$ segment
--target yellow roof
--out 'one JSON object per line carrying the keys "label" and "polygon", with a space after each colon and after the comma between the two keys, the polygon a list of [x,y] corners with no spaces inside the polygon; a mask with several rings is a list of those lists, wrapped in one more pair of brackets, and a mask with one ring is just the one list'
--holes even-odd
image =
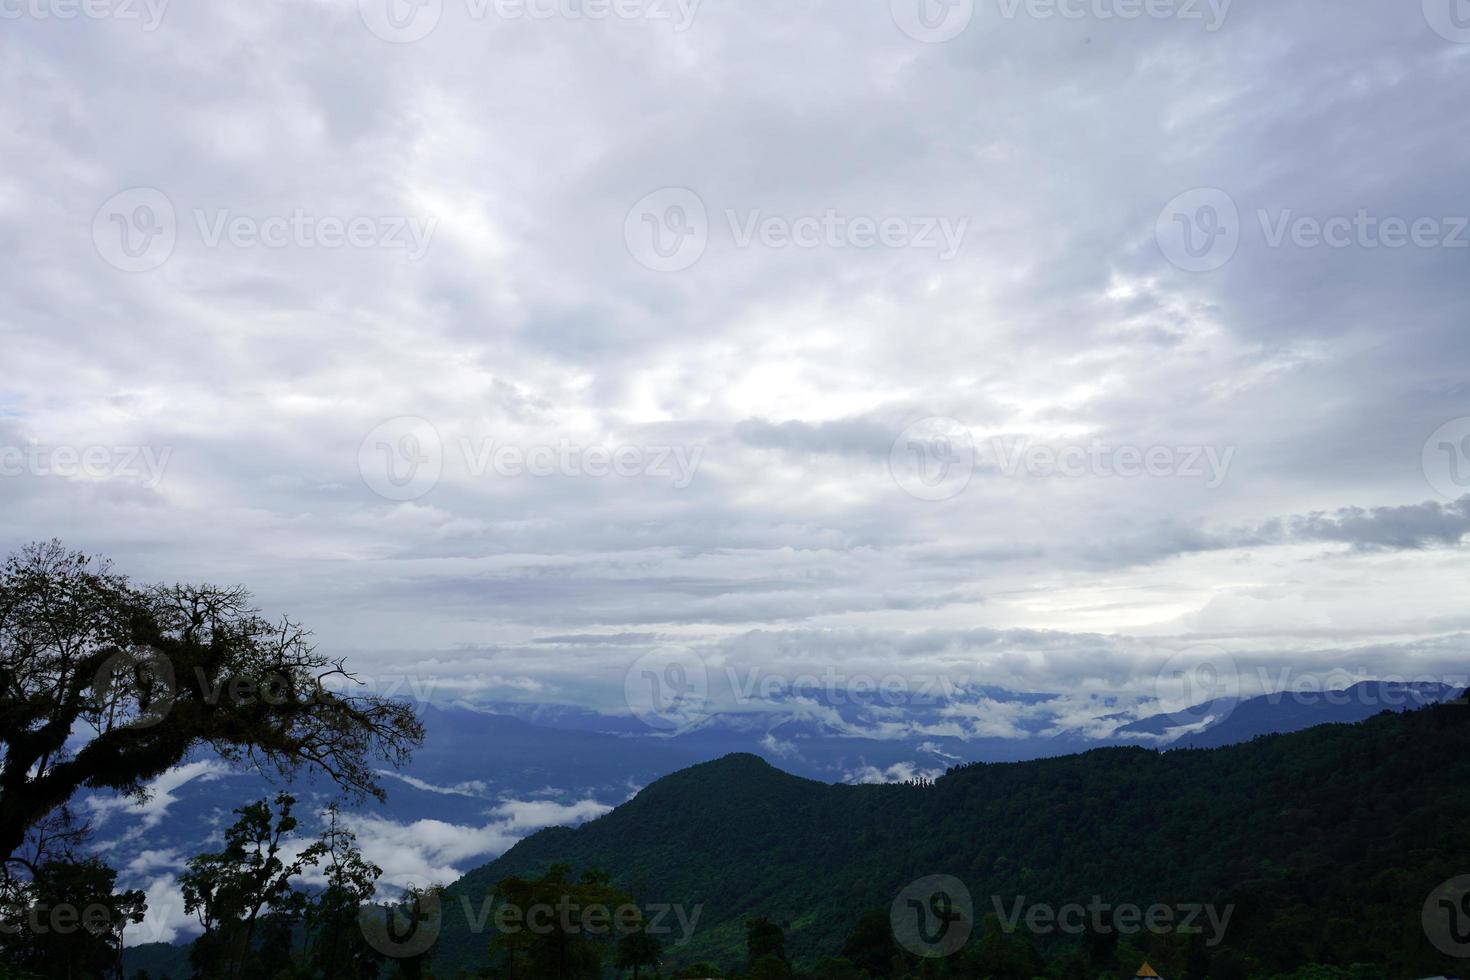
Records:
{"label": "yellow roof", "polygon": [[1156,980],[1160,980],[1159,975],[1148,963],[1144,963],[1136,975],[1136,978],[1156,978]]}

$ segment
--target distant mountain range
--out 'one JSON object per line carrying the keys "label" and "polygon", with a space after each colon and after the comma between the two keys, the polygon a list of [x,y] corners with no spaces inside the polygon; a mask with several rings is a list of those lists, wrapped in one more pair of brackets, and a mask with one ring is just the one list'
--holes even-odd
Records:
{"label": "distant mountain range", "polygon": [[1386,710],[1393,711],[1410,710],[1446,700],[1459,694],[1455,688],[1439,683],[1393,683],[1368,680],[1340,690],[1270,694],[1247,699],[1216,699],[1171,714],[1154,716],[1117,728],[1112,740],[1141,735],[1156,738],[1158,744],[1172,748],[1208,748],[1240,743],[1262,735],[1298,731],[1318,724],[1358,722]]}
{"label": "distant mountain range", "polygon": [[555,863],[602,870],[641,901],[701,907],[699,925],[688,944],[666,951],[670,965],[706,960],[741,966],[745,918],[765,914],[787,928],[789,949],[801,962],[836,952],[865,911],[888,909],[904,885],[932,874],[952,875],[969,887],[978,921],[1023,902],[1207,906],[1231,920],[1211,947],[1138,937],[1166,977],[1168,957],[1204,956],[1226,977],[1308,964],[1374,963],[1386,980],[1452,973],[1456,962],[1431,947],[1420,915],[1427,897],[1442,881],[1470,871],[1463,833],[1470,802],[1470,710],[1462,701],[1407,713],[1378,715],[1356,725],[1327,725],[1214,750],[1101,749],[1063,758],[957,767],[931,785],[832,786],[782,772],[755,755],[737,754],[664,777],[604,817],[575,828],[540,831],[451,886],[434,966],[439,974],[484,965],[490,935],[473,933],[457,909],[480,907],[503,877],[538,875]]}
{"label": "distant mountain range", "polygon": [[[383,775],[390,796],[386,806],[363,807],[375,819],[405,825],[426,819],[469,830],[501,823],[503,847],[546,823],[585,819],[620,803],[662,776],[735,753],[759,756],[789,773],[828,783],[892,782],[938,776],[952,766],[974,762],[1013,762],[1069,755],[1104,746],[1193,748],[1223,745],[1327,723],[1358,721],[1384,710],[1442,701],[1454,692],[1443,685],[1401,685],[1370,682],[1328,695],[1263,697],[1215,702],[1124,724],[1104,739],[1072,732],[1055,733],[1056,719],[1047,712],[1056,695],[1014,693],[991,689],[958,692],[954,700],[908,705],[872,705],[853,698],[834,705],[795,699],[786,711],[778,701],[757,711],[717,713],[697,728],[674,735],[655,732],[636,719],[559,706],[510,704],[429,706],[421,711],[429,736],[403,773]],[[159,790],[150,804],[136,808],[104,796],[82,806],[96,827],[96,843],[113,867],[143,869],[123,876],[131,886],[143,887],[151,877],[210,847],[233,807],[272,794],[277,787],[260,773],[235,771],[206,757]],[[942,719],[956,711],[998,707],[1019,720],[1016,735],[962,738],[943,733]],[[306,778],[292,790],[308,805],[325,805],[334,788]],[[528,803],[541,820],[520,816]]]}
{"label": "distant mountain range", "polygon": [[[1071,754],[1110,745],[1180,748],[1214,747],[1322,724],[1359,721],[1379,712],[1439,702],[1455,693],[1444,685],[1410,685],[1364,682],[1344,691],[1310,695],[1272,695],[1237,701],[1217,701],[1124,724],[1104,738],[1056,730],[1057,721],[1042,709],[1057,696],[983,689],[937,703],[885,705],[881,714],[855,698],[831,706],[802,701],[783,713],[779,702],[758,712],[714,714],[699,727],[674,735],[653,731],[635,719],[552,705],[427,706],[420,710],[429,736],[404,771],[383,776],[390,800],[374,814],[400,822],[430,819],[478,827],[495,807],[514,800],[615,805],[655,779],[694,764],[741,751],[759,755],[788,772],[827,782],[890,782],[934,776],[960,763],[1020,761]],[[192,769],[193,778],[165,785],[157,805],[136,809],[107,798],[94,798],[91,810],[99,837],[116,867],[148,851],[198,852],[236,805],[274,792],[274,785],[259,773],[236,771],[203,756]],[[966,707],[1024,705],[1033,710],[1012,735],[958,737],[944,732],[943,718]],[[307,777],[295,786],[298,797],[326,802],[334,788]]]}

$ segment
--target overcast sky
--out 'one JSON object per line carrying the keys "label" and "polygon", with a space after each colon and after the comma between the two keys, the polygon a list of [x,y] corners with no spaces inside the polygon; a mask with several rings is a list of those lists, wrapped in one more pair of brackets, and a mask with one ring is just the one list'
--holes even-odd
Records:
{"label": "overcast sky", "polygon": [[319,0],[170,6],[138,0],[0,0],[0,345],[0,546],[56,536],[143,579],[245,582],[269,613],[290,612],[369,675],[411,672],[470,685],[482,695],[615,705],[628,666],[653,651],[689,651],[709,664],[951,673],[1019,689],[1079,691],[1145,685],[1167,659],[1204,643],[1253,666],[1451,676],[1463,660],[1470,590],[1461,538],[1470,528],[1470,136],[1470,12],[1461,0],[1340,4],[1317,0],[953,0],[616,0],[580,8],[563,0]]}

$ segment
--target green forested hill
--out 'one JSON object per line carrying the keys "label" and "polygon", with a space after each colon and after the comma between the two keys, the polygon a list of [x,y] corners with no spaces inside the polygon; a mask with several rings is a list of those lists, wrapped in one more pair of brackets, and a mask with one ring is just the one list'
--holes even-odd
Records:
{"label": "green forested hill", "polygon": [[[460,901],[482,902],[506,876],[538,874],[554,863],[606,870],[616,884],[642,901],[704,906],[693,941],[669,952],[676,963],[707,959],[742,966],[745,918],[763,914],[786,926],[793,960],[835,954],[864,911],[887,908],[904,885],[925,875],[952,874],[968,884],[979,918],[991,912],[993,895],[1008,908],[1019,896],[1031,902],[1196,903],[1236,906],[1223,944],[1192,956],[1216,964],[1210,976],[1267,976],[1309,963],[1378,965],[1386,979],[1451,973],[1457,962],[1437,953],[1424,936],[1420,910],[1433,887],[1470,869],[1470,708],[1457,704],[1376,717],[1358,725],[1331,725],[1215,750],[1104,749],[1070,757],[958,768],[931,785],[831,786],[788,775],[749,755],[731,756],[660,779],[611,814],[578,828],[539,832],[452,886],[434,967],[439,976],[483,965],[490,936],[469,934]],[[1036,940],[1049,953],[1075,941]]]}

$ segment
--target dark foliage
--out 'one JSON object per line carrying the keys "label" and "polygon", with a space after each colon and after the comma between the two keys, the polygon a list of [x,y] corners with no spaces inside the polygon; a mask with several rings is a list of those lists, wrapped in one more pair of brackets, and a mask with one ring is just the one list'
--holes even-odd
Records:
{"label": "dark foliage", "polygon": [[[1028,763],[976,765],[953,770],[931,786],[829,786],[781,773],[754,756],[733,756],[663,778],[604,818],[578,828],[542,831],[449,888],[447,897],[479,903],[508,875],[535,875],[556,863],[609,869],[615,882],[641,882],[658,901],[703,906],[699,928],[687,946],[664,946],[667,967],[708,959],[753,974],[760,963],[748,960],[746,922],[755,916],[785,925],[785,952],[800,969],[837,954],[873,975],[901,975],[885,959],[879,919],[905,884],[930,874],[952,874],[968,884],[978,917],[991,916],[1023,896],[1026,903],[1205,904],[1234,909],[1223,942],[1207,947],[1202,937],[1172,934],[1006,935],[991,921],[945,969],[974,969],[966,976],[1032,976],[1041,955],[1051,975],[1094,978],[1106,970],[1130,976],[1146,956],[1170,980],[1288,976],[1307,963],[1346,971],[1354,964],[1371,964],[1387,980],[1451,973],[1456,965],[1428,943],[1419,917],[1424,899],[1441,881],[1470,870],[1462,827],[1470,800],[1470,711],[1462,702],[1401,714],[1385,713],[1358,725],[1332,725],[1216,750],[1109,749]],[[480,963],[484,942],[451,916],[434,956],[442,975]]]}
{"label": "dark foliage", "polygon": [[[84,788],[140,793],[146,782],[178,764],[196,747],[208,746],[226,759],[266,762],[286,774],[304,765],[324,771],[348,792],[378,794],[373,756],[398,765],[422,739],[423,730],[410,706],[375,696],[345,696],[329,689],[333,680],[351,681],[341,662],[319,655],[304,629],[289,621],[267,621],[254,610],[244,589],[186,585],[139,588],[101,562],[53,543],[31,545],[0,566],[0,859],[18,853],[28,833]],[[72,741],[80,731],[89,737],[78,747]]]}

